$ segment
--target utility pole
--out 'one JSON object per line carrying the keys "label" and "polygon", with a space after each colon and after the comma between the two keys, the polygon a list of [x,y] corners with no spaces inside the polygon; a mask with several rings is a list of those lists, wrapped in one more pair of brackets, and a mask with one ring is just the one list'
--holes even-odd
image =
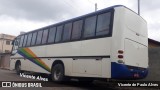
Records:
{"label": "utility pole", "polygon": [[97,7],[97,3],[95,3],[95,12],[96,12],[98,8]]}
{"label": "utility pole", "polygon": [[138,0],[138,15],[140,15],[140,0]]}

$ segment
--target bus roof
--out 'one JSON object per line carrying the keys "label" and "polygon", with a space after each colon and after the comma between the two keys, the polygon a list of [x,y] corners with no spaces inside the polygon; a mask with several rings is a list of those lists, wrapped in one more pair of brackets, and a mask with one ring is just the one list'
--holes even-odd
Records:
{"label": "bus roof", "polygon": [[50,27],[63,24],[64,23],[71,22],[75,20],[75,21],[80,19],[86,17],[96,14],[101,13],[112,10],[117,7],[124,7],[132,11],[137,14],[137,13],[123,5],[115,5],[113,6],[99,10],[98,11],[87,14],[77,17],[67,20],[57,23],[53,24],[40,28],[39,28],[35,30],[30,31],[23,34],[17,35],[19,36],[24,35],[28,33],[35,32],[40,30],[45,29],[49,27]]}

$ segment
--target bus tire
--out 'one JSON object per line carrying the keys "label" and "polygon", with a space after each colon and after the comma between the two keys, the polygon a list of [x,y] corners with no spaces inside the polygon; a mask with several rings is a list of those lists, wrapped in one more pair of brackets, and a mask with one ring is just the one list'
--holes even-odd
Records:
{"label": "bus tire", "polygon": [[17,62],[15,68],[17,76],[18,75],[20,75],[21,71],[21,63],[19,62]]}
{"label": "bus tire", "polygon": [[58,63],[59,64],[55,64],[52,68],[52,72],[51,77],[54,82],[60,82],[64,81],[65,76],[64,75],[64,66],[62,64]]}

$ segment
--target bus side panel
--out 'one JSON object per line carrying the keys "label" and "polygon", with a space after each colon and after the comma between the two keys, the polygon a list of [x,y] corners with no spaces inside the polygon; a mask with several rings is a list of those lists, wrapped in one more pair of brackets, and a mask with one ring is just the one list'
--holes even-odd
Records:
{"label": "bus side panel", "polygon": [[81,55],[84,56],[110,56],[111,54],[111,49],[110,51],[111,47],[111,37],[107,37],[103,38],[89,40],[86,40],[82,41],[81,51]]}
{"label": "bus side panel", "polygon": [[[73,42],[70,42],[61,44],[47,45],[46,48],[46,52],[47,50],[46,55],[48,57],[60,57],[58,58],[54,58],[54,60],[62,60],[64,64],[65,70],[65,75],[67,76],[71,76],[72,74],[72,62],[73,58],[71,57],[77,56],[81,56],[80,52],[81,46],[81,41],[77,41]],[[70,58],[65,58],[65,57],[69,57]],[[53,60],[52,64],[54,62]]]}
{"label": "bus side panel", "polygon": [[111,59],[109,58],[104,58],[106,59],[102,60],[102,78],[111,78]]}
{"label": "bus side panel", "polygon": [[124,8],[120,7],[121,8],[115,8],[114,17],[113,25],[112,36],[112,40],[111,44],[112,42],[111,51],[112,55],[111,53],[112,56],[111,57],[112,62],[118,62],[118,56],[117,58],[118,54],[118,50],[124,50],[124,45],[123,41],[124,33],[125,26],[123,22],[124,22],[125,19],[124,14]]}
{"label": "bus side panel", "polygon": [[[83,71],[84,75],[85,73],[89,74],[85,76],[90,76],[95,75],[95,77],[99,77],[110,78],[111,68],[110,69],[111,65],[110,64],[111,60],[110,62],[111,48],[111,37],[104,37],[106,38],[102,38],[90,40],[86,40],[82,41],[81,51],[81,55],[84,56],[98,56],[103,58],[101,59],[92,58],[94,59],[85,59],[81,61],[83,62],[87,62],[83,64],[84,68],[83,66],[84,69],[84,73]],[[83,72],[78,72],[81,73]]]}

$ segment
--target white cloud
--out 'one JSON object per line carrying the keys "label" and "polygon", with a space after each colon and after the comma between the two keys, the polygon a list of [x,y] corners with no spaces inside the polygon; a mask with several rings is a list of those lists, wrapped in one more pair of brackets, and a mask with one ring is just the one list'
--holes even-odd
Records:
{"label": "white cloud", "polygon": [[19,35],[20,32],[23,31],[27,32],[31,30],[37,29],[44,26],[51,24],[51,22],[42,22],[30,21],[23,19],[15,19],[11,17],[5,16],[1,16],[0,19],[0,32],[3,33],[7,34],[16,35],[16,36]]}

